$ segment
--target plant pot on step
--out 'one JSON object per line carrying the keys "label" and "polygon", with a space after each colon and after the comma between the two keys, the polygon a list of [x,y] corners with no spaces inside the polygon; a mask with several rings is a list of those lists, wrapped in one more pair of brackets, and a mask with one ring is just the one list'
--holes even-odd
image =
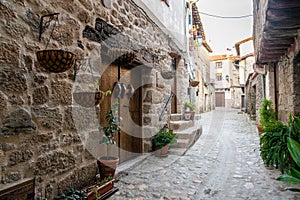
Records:
{"label": "plant pot on step", "polygon": [[263,132],[263,128],[262,125],[257,125],[258,132],[261,133]]}
{"label": "plant pot on step", "polygon": [[188,121],[190,120],[194,121],[195,116],[195,112],[193,111],[185,111],[184,115],[184,119]]}
{"label": "plant pot on step", "polygon": [[64,72],[71,68],[74,64],[76,60],[76,56],[74,53],[67,51],[61,50],[57,50],[51,49],[49,50],[45,50],[37,51],[36,53],[37,59],[41,67],[43,67],[46,71],[55,73],[59,73]]}
{"label": "plant pot on step", "polygon": [[104,98],[104,92],[100,91],[95,91],[97,92],[74,92],[73,95],[74,101],[80,105],[84,107],[92,107],[100,104]]}
{"label": "plant pot on step", "polygon": [[156,157],[167,157],[168,155],[169,145],[166,145],[161,148],[157,146],[154,147],[155,153],[154,153]]}
{"label": "plant pot on step", "polygon": [[104,156],[97,160],[97,163],[100,175],[100,179],[102,180],[111,176],[112,177],[114,177],[115,172],[118,164],[119,162],[119,158],[110,156],[111,157]]}

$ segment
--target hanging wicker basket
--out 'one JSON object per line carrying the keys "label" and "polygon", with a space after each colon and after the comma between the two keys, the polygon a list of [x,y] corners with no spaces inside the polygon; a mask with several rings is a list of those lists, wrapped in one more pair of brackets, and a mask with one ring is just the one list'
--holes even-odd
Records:
{"label": "hanging wicker basket", "polygon": [[175,73],[172,71],[169,71],[165,72],[161,72],[161,76],[165,79],[171,79],[175,77]]}
{"label": "hanging wicker basket", "polygon": [[189,81],[189,85],[192,87],[195,87],[199,85],[199,81],[192,81],[190,83]]}
{"label": "hanging wicker basket", "polygon": [[43,50],[36,52],[38,62],[39,62],[41,67],[42,67],[49,72],[58,73],[64,72],[71,68],[74,64],[76,59],[76,55],[71,52],[66,51],[62,50]]}
{"label": "hanging wicker basket", "polygon": [[96,91],[98,92],[77,92],[73,93],[73,97],[74,101],[83,107],[92,107],[98,105],[103,101],[104,97],[104,92],[100,91]]}

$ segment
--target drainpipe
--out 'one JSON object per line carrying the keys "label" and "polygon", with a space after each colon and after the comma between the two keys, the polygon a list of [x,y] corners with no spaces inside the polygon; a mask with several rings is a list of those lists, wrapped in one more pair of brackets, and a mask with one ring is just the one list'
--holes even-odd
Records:
{"label": "drainpipe", "polygon": [[262,83],[262,99],[266,98],[265,89],[265,74],[262,74],[261,85]]}
{"label": "drainpipe", "polygon": [[[274,104],[275,108],[275,112],[278,113],[278,106],[277,91],[277,80],[276,76],[277,78],[276,64],[274,63],[273,62],[272,66],[274,70],[274,102],[275,100]],[[278,115],[276,115],[276,119],[278,120]]]}

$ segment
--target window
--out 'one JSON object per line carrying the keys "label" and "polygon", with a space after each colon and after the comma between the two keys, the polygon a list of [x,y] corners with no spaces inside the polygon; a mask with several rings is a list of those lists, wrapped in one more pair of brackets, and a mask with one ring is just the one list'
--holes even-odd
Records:
{"label": "window", "polygon": [[222,62],[216,62],[215,65],[216,68],[222,68]]}
{"label": "window", "polygon": [[216,80],[218,81],[222,81],[222,73],[217,73],[216,76]]}

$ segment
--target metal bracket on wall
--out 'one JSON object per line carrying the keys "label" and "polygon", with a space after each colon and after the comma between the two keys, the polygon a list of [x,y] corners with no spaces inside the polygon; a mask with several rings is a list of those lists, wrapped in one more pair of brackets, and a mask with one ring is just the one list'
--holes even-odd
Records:
{"label": "metal bracket on wall", "polygon": [[166,111],[168,107],[171,102],[171,101],[174,96],[174,94],[171,94],[168,99],[159,117],[159,121],[161,121],[163,118]]}
{"label": "metal bracket on wall", "polygon": [[[41,41],[41,37],[44,32],[46,29],[47,28],[48,28],[52,20],[55,19],[57,22],[58,18],[57,15],[58,17],[59,13],[52,13],[54,14],[43,15],[40,20],[39,29],[39,41]],[[44,22],[44,18],[45,18],[47,17],[49,18],[48,21]]]}

